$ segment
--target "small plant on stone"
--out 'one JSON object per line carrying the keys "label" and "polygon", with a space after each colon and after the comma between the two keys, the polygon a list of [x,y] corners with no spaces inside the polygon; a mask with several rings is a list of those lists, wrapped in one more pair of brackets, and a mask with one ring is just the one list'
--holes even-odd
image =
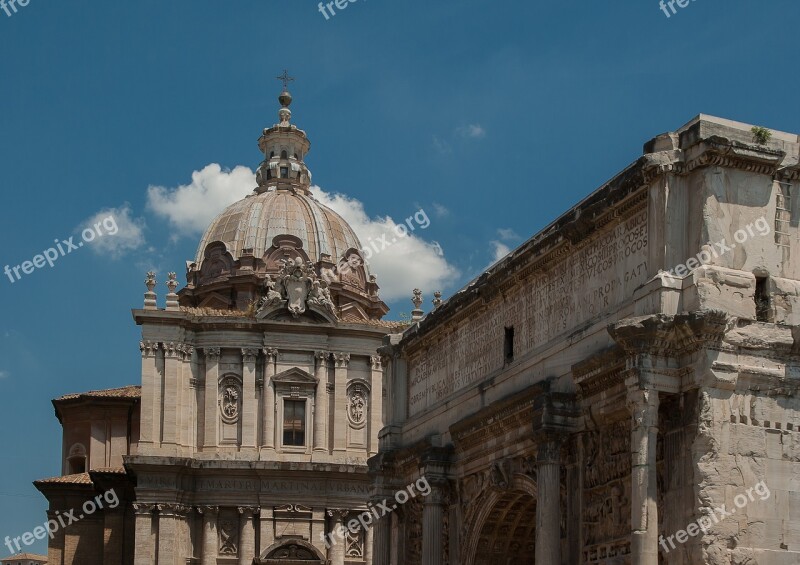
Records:
{"label": "small plant on stone", "polygon": [[768,129],[763,127],[755,126],[750,130],[753,134],[753,138],[754,142],[760,145],[766,145],[770,140],[772,136],[772,132]]}

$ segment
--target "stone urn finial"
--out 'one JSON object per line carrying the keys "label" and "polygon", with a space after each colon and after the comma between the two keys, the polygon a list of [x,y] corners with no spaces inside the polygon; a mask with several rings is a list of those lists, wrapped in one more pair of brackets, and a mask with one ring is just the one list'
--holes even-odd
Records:
{"label": "stone urn finial", "polygon": [[148,310],[157,309],[157,296],[153,289],[156,287],[156,276],[154,271],[149,271],[146,275],[146,280],[144,281],[148,291],[144,295],[144,309]]}
{"label": "stone urn finial", "polygon": [[166,297],[166,310],[178,310],[179,308],[178,296],[175,291],[179,285],[177,278],[177,274],[171,271],[168,275],[168,279],[166,283],[169,291]]}
{"label": "stone urn finial", "polygon": [[433,306],[434,304],[434,309],[438,308],[442,303],[442,293],[441,291],[437,291],[435,292],[434,293],[434,299],[432,300]]}
{"label": "stone urn finial", "polygon": [[424,316],[424,311],[420,308],[423,303],[423,297],[422,293],[420,289],[413,289],[412,303],[414,304],[415,308],[412,312],[412,321],[417,321],[421,320]]}

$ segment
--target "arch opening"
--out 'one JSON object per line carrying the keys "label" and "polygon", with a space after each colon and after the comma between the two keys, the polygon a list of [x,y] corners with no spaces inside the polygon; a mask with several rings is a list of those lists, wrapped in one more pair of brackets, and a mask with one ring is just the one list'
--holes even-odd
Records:
{"label": "arch opening", "polygon": [[510,490],[495,495],[492,506],[476,526],[473,535],[477,536],[473,557],[466,561],[472,565],[535,565],[535,545],[536,499],[530,494],[521,490]]}

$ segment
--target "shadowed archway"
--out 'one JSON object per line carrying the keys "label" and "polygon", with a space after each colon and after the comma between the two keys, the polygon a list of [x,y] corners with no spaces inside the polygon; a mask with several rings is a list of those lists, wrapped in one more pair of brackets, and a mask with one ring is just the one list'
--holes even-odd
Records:
{"label": "shadowed archway", "polygon": [[464,565],[533,565],[535,556],[536,510],[537,497],[535,484],[529,477],[517,475],[507,490],[493,489],[481,498],[477,506],[478,510],[472,519],[464,541]]}

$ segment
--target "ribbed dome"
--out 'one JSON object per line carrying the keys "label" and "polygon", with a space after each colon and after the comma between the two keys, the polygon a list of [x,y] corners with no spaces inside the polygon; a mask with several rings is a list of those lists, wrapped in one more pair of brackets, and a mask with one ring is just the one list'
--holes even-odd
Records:
{"label": "ribbed dome", "polygon": [[223,242],[235,260],[241,259],[244,249],[252,249],[254,257],[261,257],[273,244],[273,239],[280,235],[291,235],[299,238],[309,259],[315,262],[319,260],[321,254],[328,254],[336,261],[342,258],[347,250],[353,248],[360,250],[361,244],[352,229],[343,218],[310,196],[297,190],[274,189],[250,196],[230,206],[214,219],[201,239],[196,258],[197,268],[201,267],[206,247],[213,242]]}

